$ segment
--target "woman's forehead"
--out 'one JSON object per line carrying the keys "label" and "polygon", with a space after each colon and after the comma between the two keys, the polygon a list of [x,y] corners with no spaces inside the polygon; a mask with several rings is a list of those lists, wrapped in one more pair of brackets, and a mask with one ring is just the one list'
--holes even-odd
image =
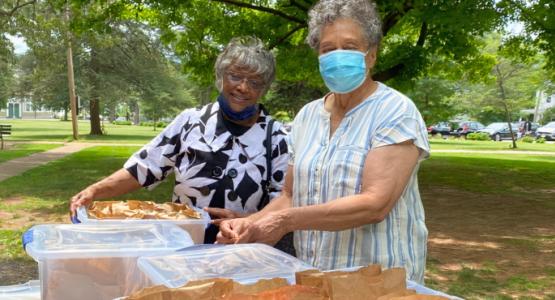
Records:
{"label": "woman's forehead", "polygon": [[328,24],[327,24],[322,28],[320,44],[323,44],[327,42],[335,42],[339,40],[344,41],[349,41],[361,43],[365,43],[365,37],[363,33],[362,27],[358,23],[353,20],[349,19],[338,19],[333,22]]}
{"label": "woman's forehead", "polygon": [[235,74],[241,75],[256,76],[260,76],[260,74],[257,74],[257,70],[252,67],[242,64],[231,64],[227,69],[226,71],[231,72]]}

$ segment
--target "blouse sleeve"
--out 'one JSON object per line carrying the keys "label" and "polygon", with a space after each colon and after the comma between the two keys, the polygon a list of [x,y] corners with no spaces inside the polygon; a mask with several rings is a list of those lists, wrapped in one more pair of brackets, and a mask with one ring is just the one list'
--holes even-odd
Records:
{"label": "blouse sleeve", "polygon": [[176,159],[181,151],[181,137],[184,129],[190,118],[190,111],[185,111],[176,118],[157,136],[128,159],[124,166],[137,181],[144,187],[151,189],[155,187],[169,175],[172,173],[176,163]]}
{"label": "blouse sleeve", "polygon": [[287,139],[287,134],[284,130],[281,124],[273,131],[274,140],[277,141],[273,144],[273,148],[271,156],[272,158],[272,170],[270,187],[274,192],[271,193],[270,198],[274,198],[276,196],[281,192],[283,185],[285,176],[288,166],[289,155],[288,148]]}
{"label": "blouse sleeve", "polygon": [[419,159],[425,159],[429,157],[430,147],[429,147],[427,131],[423,119],[413,103],[409,99],[405,99],[405,101],[398,101],[402,104],[394,109],[395,113],[382,120],[378,126],[372,140],[372,147],[375,148],[404,142],[410,140],[419,148],[421,153]]}

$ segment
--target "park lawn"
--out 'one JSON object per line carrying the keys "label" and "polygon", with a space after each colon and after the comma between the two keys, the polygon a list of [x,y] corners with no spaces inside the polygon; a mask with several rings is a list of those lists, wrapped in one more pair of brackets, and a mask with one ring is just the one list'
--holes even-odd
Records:
{"label": "park lawn", "polygon": [[426,223],[429,231],[426,285],[456,295],[469,299],[555,299],[555,221],[555,156],[541,156],[465,153],[434,153],[430,159],[422,163],[419,175],[420,188],[426,213]]}
{"label": "park lawn", "polygon": [[[7,138],[8,140],[19,141],[48,141],[67,142],[72,141],[72,124],[70,121],[50,120],[1,120],[2,124],[12,124],[12,135]],[[90,129],[90,122],[81,120],[78,122],[79,136],[79,141],[88,142],[95,142],[125,144],[143,144],[149,141],[155,136],[161,132],[162,128],[157,128],[156,132],[151,126],[114,125],[108,122],[104,122],[104,127],[107,135],[89,135]]]}
{"label": "park lawn", "polygon": [[[522,299],[555,299],[555,262],[553,249],[555,249],[555,226],[553,219],[555,212],[555,156],[497,155],[470,153],[438,153],[422,163],[419,175],[420,186],[429,232],[428,257],[426,280],[427,286],[469,299],[508,299],[512,296]],[[2,182],[0,190],[0,279],[0,285],[11,284],[37,278],[35,263],[21,249],[20,234],[32,225],[50,222],[68,222],[67,205],[69,198],[87,185],[104,177],[121,167],[129,155],[139,148],[135,146],[99,146],[89,148]],[[162,201],[169,201],[172,193],[172,178],[150,192],[143,190],[119,198]]]}
{"label": "park lawn", "polygon": [[27,156],[32,154],[45,151],[56,148],[62,146],[59,144],[37,144],[33,143],[29,144],[24,144],[18,143],[8,146],[10,147],[6,146],[4,150],[0,150],[0,163],[16,158],[21,157]]}
{"label": "park lawn", "polygon": [[445,139],[433,137],[429,139],[432,152],[433,150],[470,150],[468,151],[476,150],[508,150],[517,152],[520,151],[532,151],[555,152],[555,144],[551,143],[526,143],[521,141],[517,141],[517,148],[512,150],[512,142],[508,140],[500,141],[502,142],[490,141],[479,141],[467,140],[460,138],[451,138]]}

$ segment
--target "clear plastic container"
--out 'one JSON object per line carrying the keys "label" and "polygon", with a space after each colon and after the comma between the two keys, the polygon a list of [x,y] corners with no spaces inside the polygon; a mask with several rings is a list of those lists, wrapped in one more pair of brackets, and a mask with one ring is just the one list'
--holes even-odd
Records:
{"label": "clear plastic container", "polygon": [[199,219],[166,220],[162,219],[120,219],[122,220],[114,219],[93,219],[88,217],[87,211],[84,206],[80,206],[77,210],[77,217],[78,221],[84,224],[113,223],[123,223],[123,225],[128,226],[134,224],[175,224],[188,232],[195,244],[202,244],[204,241],[205,230],[211,220],[209,214],[204,210],[194,207],[194,209],[201,214],[201,218]]}
{"label": "clear plastic container", "polygon": [[28,282],[23,284],[4,286],[0,286],[0,300],[41,300],[40,291],[40,284],[39,280],[32,280]]}
{"label": "clear plastic container", "polygon": [[295,272],[302,271],[314,268],[298,259],[267,245],[261,244],[240,244],[236,245],[217,245],[195,246],[167,256],[140,257],[138,261],[138,266],[154,284],[162,284],[170,288],[175,288],[185,285],[188,281],[212,278],[229,278],[243,284],[253,283],[261,279],[284,278],[293,284],[295,280]]}
{"label": "clear plastic container", "polygon": [[129,224],[125,227],[120,224],[85,225],[55,224],[33,226],[24,236],[24,241],[26,252],[37,261],[39,266],[39,278],[41,282],[41,299],[77,299],[82,300],[111,299],[130,294],[152,284],[137,267],[137,257],[144,255],[161,255],[192,246],[193,242],[187,232],[172,224]]}

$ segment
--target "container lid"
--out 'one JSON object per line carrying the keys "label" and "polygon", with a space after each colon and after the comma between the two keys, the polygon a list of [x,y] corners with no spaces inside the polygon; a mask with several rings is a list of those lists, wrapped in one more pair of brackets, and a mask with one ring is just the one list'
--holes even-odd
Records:
{"label": "container lid", "polygon": [[253,283],[261,279],[285,278],[294,284],[295,272],[306,270],[314,268],[298,259],[274,248],[264,244],[238,244],[236,245],[216,245],[209,247],[195,246],[173,254],[164,256],[139,257],[138,262],[139,268],[156,284],[163,284],[170,288],[176,288],[182,286],[191,280],[198,280],[212,278],[229,278],[243,284]]}
{"label": "container lid", "polygon": [[51,259],[104,257],[134,257],[142,255],[150,255],[171,252],[190,246],[194,244],[187,232],[173,224],[135,224],[131,226],[122,226],[122,224],[48,224],[33,226],[24,236],[24,241],[26,252],[36,260]]}
{"label": "container lid", "polygon": [[81,223],[85,224],[90,223],[117,223],[121,222],[138,224],[147,223],[171,223],[179,225],[188,224],[199,224],[208,225],[211,219],[208,213],[205,211],[196,207],[192,207],[196,211],[201,215],[201,219],[178,219],[174,220],[168,219],[99,219],[89,218],[87,210],[84,206],[80,206],[76,212],[76,217],[71,221],[74,223]]}

